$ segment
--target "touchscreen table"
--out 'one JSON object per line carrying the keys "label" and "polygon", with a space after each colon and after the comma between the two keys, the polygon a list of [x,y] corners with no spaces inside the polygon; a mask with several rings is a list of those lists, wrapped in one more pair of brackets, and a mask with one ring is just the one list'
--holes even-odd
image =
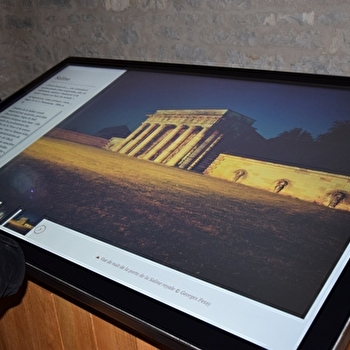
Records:
{"label": "touchscreen table", "polygon": [[195,348],[211,348],[240,346],[248,348],[287,349],[307,348],[317,343],[334,345],[349,315],[350,162],[350,92],[348,78],[179,65],[69,58],[0,104],[0,217],[1,233],[15,238],[25,250],[28,268],[76,297],[147,335],[157,335],[163,345]]}

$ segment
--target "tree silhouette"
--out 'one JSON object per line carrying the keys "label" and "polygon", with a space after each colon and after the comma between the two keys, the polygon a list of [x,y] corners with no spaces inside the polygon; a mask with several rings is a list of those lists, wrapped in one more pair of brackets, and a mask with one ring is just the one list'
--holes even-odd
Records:
{"label": "tree silhouette", "polygon": [[332,126],[329,130],[329,131],[323,134],[321,134],[315,139],[318,141],[327,145],[334,144],[342,147],[347,145],[348,147],[350,144],[350,120],[346,120],[344,121],[337,121],[333,122]]}
{"label": "tree silhouette", "polygon": [[295,128],[288,131],[285,131],[279,134],[277,137],[278,138],[288,139],[293,140],[312,141],[313,141],[313,138],[311,133],[302,129],[303,128]]}
{"label": "tree silhouette", "polygon": [[318,160],[328,169],[332,172],[343,174],[349,176],[350,174],[350,164],[348,161],[350,150],[350,120],[346,120],[342,121],[337,121],[333,122],[332,127],[325,133],[319,135],[316,139],[318,146],[319,152],[318,156]]}
{"label": "tree silhouette", "polygon": [[313,156],[314,150],[314,140],[310,132],[306,131],[301,128],[294,128],[292,129],[281,133],[276,137],[268,140],[269,158],[270,156],[273,160],[291,165],[298,165],[307,166],[310,162]]}

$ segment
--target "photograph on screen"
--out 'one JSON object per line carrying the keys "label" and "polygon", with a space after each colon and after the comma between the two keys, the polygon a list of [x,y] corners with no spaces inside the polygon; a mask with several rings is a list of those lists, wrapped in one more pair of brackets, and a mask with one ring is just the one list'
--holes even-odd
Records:
{"label": "photograph on screen", "polygon": [[20,208],[24,210],[5,225],[25,234],[27,225],[33,226],[42,216],[69,228],[212,284],[299,317],[304,317],[347,246],[350,238],[350,164],[348,160],[350,147],[350,104],[349,91],[296,85],[165,73],[127,71],[105,90],[29,147],[0,170],[0,181],[5,184],[0,199],[9,208]]}

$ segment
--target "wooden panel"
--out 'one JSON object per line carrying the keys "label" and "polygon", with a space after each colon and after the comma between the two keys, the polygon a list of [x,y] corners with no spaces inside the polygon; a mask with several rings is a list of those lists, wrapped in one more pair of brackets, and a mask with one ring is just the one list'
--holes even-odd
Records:
{"label": "wooden panel", "polygon": [[24,296],[20,304],[8,310],[0,320],[0,324],[1,350],[16,350],[20,349],[33,350],[43,349],[48,350],[64,350],[63,345],[58,326],[57,318],[53,304],[52,294],[40,287],[30,282],[28,282]]}
{"label": "wooden panel", "polygon": [[37,285],[29,281],[23,288],[23,299],[19,299],[20,295],[3,299],[0,305],[0,350],[18,350],[22,349],[31,350],[43,349],[48,350],[119,350],[157,350],[153,346],[98,317]]}
{"label": "wooden panel", "polygon": [[88,312],[60,297],[56,295],[53,295],[54,305],[56,309],[59,326],[64,346],[64,349],[84,350],[89,349],[93,350],[97,348],[90,316]]}
{"label": "wooden panel", "polygon": [[96,341],[98,346],[98,350],[113,350],[117,349],[130,350],[155,350],[156,348],[140,339],[135,337],[123,330],[113,325],[98,317],[91,315],[96,337]]}

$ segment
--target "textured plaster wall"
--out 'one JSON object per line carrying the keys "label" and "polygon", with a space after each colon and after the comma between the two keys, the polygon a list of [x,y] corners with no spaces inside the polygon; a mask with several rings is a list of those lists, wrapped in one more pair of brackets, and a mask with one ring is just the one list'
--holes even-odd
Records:
{"label": "textured plaster wall", "polygon": [[0,98],[4,98],[66,57],[74,55],[79,56],[174,62],[226,66],[344,75],[350,75],[350,24],[350,1],[339,0],[133,0],[0,0]]}

